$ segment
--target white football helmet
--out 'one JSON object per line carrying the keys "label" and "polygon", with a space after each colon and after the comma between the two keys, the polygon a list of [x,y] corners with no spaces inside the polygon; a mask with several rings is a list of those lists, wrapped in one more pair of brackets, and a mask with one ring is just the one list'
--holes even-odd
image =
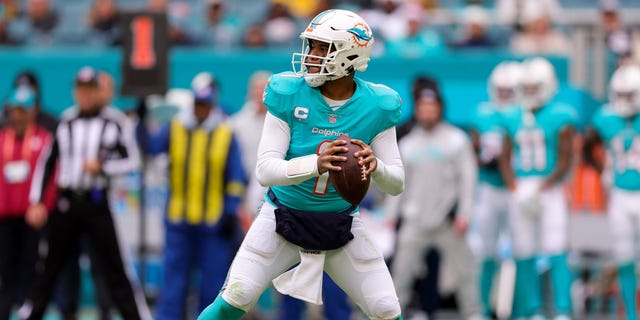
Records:
{"label": "white football helmet", "polygon": [[545,105],[556,95],[558,88],[558,83],[554,67],[547,59],[538,57],[523,61],[522,96],[521,100],[523,108],[529,111],[533,111]]}
{"label": "white football helmet", "polygon": [[640,111],[640,67],[633,65],[625,65],[618,68],[614,73],[610,81],[610,91],[609,93],[610,105],[615,112],[624,117],[628,117],[634,115]]}
{"label": "white football helmet", "polygon": [[[317,15],[300,35],[302,42],[302,52],[293,54],[292,62],[293,70],[297,75],[303,76],[308,84],[313,87],[318,87],[327,81],[343,77],[355,71],[366,71],[374,41],[372,32],[367,23],[358,15],[351,11],[338,9],[331,9]],[[310,55],[309,40],[321,41],[329,44],[329,51],[325,57],[315,56]],[[315,66],[320,68],[319,73],[308,73],[308,66]],[[320,59],[319,63],[308,63],[308,57]]]}
{"label": "white football helmet", "polygon": [[521,86],[523,74],[522,66],[518,62],[512,61],[505,61],[497,65],[493,70],[489,78],[488,85],[488,92],[491,99],[497,106],[502,107],[516,104],[519,100],[521,95]]}

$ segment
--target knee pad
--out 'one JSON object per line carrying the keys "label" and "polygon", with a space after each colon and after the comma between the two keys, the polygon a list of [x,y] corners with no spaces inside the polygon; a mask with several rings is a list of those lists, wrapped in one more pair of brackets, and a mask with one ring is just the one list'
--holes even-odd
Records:
{"label": "knee pad", "polygon": [[251,281],[244,279],[229,279],[227,284],[221,294],[226,301],[235,307],[247,312],[251,309],[258,299],[261,293],[257,285],[256,285]]}
{"label": "knee pad", "polygon": [[401,316],[401,310],[400,305],[398,299],[394,296],[385,296],[377,299],[370,305],[370,318],[378,320],[394,320]]}

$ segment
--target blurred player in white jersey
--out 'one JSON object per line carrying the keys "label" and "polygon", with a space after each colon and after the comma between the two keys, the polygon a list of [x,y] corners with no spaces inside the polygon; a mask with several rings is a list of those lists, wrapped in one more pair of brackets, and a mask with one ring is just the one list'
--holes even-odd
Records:
{"label": "blurred player in white jersey", "polygon": [[509,192],[500,173],[498,163],[501,158],[504,135],[504,131],[501,126],[502,113],[509,108],[515,108],[520,96],[522,76],[522,68],[518,62],[508,61],[499,64],[493,69],[488,82],[489,102],[482,103],[478,108],[471,131],[479,167],[478,174],[479,185],[476,195],[474,223],[474,230],[479,240],[475,249],[481,264],[479,283],[484,317],[490,317],[493,313],[490,303],[493,279],[498,266],[499,257],[498,250],[498,240],[500,236],[507,234]]}
{"label": "blurred player in white jersey", "polygon": [[[625,65],[615,71],[610,82],[610,100],[609,104],[602,106],[594,115],[591,128],[587,129],[587,136],[585,148],[590,149],[598,145],[605,145],[612,162],[605,166],[611,168],[612,180],[612,187],[610,194],[608,212],[608,218],[613,240],[612,247],[618,268],[618,272],[622,293],[622,297],[625,303],[627,320],[637,320],[636,291],[637,291],[636,264],[640,247],[637,238],[640,234],[640,115],[640,67],[633,65]],[[595,159],[588,159],[588,163],[593,164],[600,172],[605,165]],[[592,155],[592,150],[587,150],[585,154]]]}
{"label": "blurred player in white jersey", "polygon": [[533,58],[523,62],[522,108],[513,108],[504,113],[503,122],[507,135],[505,141],[501,171],[507,185],[513,192],[510,203],[510,221],[512,236],[513,253],[516,260],[516,278],[513,313],[514,318],[540,317],[541,305],[540,283],[535,264],[536,258],[540,253],[550,258],[551,273],[556,319],[570,319],[571,306],[570,291],[572,276],[567,264],[568,238],[568,205],[562,189],[562,183],[570,169],[573,132],[577,122],[577,113],[572,107],[552,102],[558,87],[554,66],[544,58]]}

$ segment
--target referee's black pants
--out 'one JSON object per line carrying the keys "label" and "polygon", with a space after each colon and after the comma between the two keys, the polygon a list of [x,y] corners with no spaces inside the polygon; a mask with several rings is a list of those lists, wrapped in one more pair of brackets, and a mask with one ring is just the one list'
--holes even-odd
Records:
{"label": "referee's black pants", "polygon": [[135,320],[143,318],[142,312],[146,312],[146,305],[139,293],[137,298],[124,266],[112,217],[105,194],[100,195],[99,200],[92,199],[90,195],[80,195],[67,193],[60,196],[58,203],[58,209],[50,216],[47,242],[48,246],[47,253],[44,257],[44,268],[38,274],[27,300],[19,312],[19,318],[24,319],[42,319],[47,306],[50,300],[56,279],[65,265],[72,256],[81,236],[86,236],[90,245],[98,257],[97,261],[90,261],[94,264],[100,264],[111,294],[112,300],[125,320]]}

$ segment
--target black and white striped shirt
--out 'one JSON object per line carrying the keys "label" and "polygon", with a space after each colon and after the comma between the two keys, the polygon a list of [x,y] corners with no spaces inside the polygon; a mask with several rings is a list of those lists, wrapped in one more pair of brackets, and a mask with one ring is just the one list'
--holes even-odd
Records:
{"label": "black and white striped shirt", "polygon": [[[81,115],[76,106],[62,114],[62,119],[56,130],[53,143],[48,150],[42,153],[34,172],[29,198],[31,203],[37,203],[41,201],[44,188],[51,175],[57,162],[58,166],[58,174],[56,183],[59,188],[80,192],[88,191],[92,189],[104,189],[108,187],[109,177],[133,171],[140,167],[140,155],[135,138],[135,132],[133,124],[123,113],[112,107],[108,106],[102,109],[99,113],[89,116]],[[85,161],[98,160],[101,164],[101,174],[93,175],[83,169]]]}

